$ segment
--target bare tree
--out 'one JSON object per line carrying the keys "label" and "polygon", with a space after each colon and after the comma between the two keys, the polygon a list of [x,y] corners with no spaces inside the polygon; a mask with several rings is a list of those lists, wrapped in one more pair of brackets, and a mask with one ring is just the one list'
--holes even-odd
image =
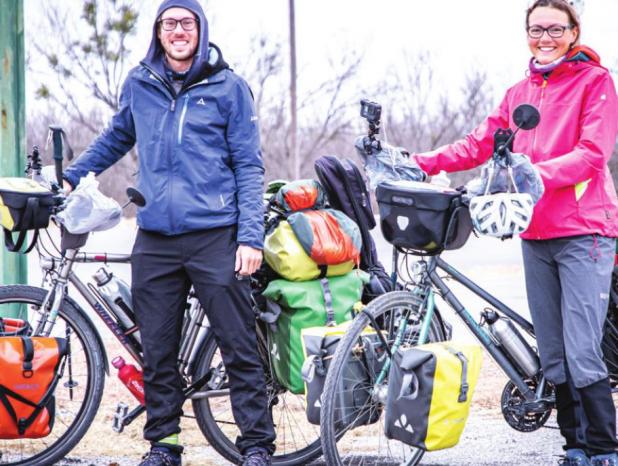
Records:
{"label": "bare tree", "polygon": [[109,112],[115,112],[118,108],[118,103],[121,86],[126,74],[129,55],[128,41],[136,32],[138,11],[133,0],[88,0],[83,2],[79,21],[72,20],[74,14],[65,5],[61,7],[57,2],[45,5],[45,15],[47,23],[43,29],[54,35],[55,40],[50,42],[48,34],[40,34],[34,44],[35,50],[45,58],[56,79],[54,86],[44,82],[40,84],[36,92],[38,98],[50,100],[65,110],[69,118],[96,135],[101,129],[100,122],[92,121],[89,114],[93,106],[84,104],[83,97],[87,95],[92,97]]}
{"label": "bare tree", "polygon": [[[265,35],[251,41],[254,46],[249,53],[249,57],[256,57],[245,64],[240,73],[248,77],[254,94],[261,131],[262,146],[268,178],[292,178],[294,173],[294,162],[292,142],[290,133],[291,123],[289,116],[289,101],[285,84],[286,78],[281,44],[270,40]],[[322,73],[324,80],[302,92],[309,74],[301,70],[298,78],[301,86],[298,98],[299,129],[298,140],[301,162],[301,176],[312,176],[312,165],[321,150],[340,138],[351,126],[352,120],[346,113],[346,109],[352,104],[347,96],[353,88],[354,82],[361,58],[355,54],[350,54],[339,64],[331,63],[329,74],[327,69]]]}
{"label": "bare tree", "polygon": [[[76,155],[80,154],[101,131],[110,115],[118,110],[118,103],[122,84],[128,70],[131,42],[136,32],[139,4],[140,0],[87,0],[81,3],[80,15],[76,18],[71,3],[48,2],[43,5],[45,22],[39,29],[39,34],[32,38],[34,48],[30,54],[29,65],[32,69],[43,57],[48,69],[42,81],[37,84],[36,97],[49,103],[47,111],[38,116],[30,116],[27,129],[29,143],[40,145],[44,143],[48,125],[62,123]],[[125,200],[124,189],[133,182],[137,158],[136,152],[132,150],[130,154],[100,177],[101,186],[103,191],[119,200]],[[55,41],[48,40],[53,33]],[[49,81],[50,70],[54,79]]]}
{"label": "bare tree", "polygon": [[[474,70],[467,75],[456,93],[451,91],[437,79],[431,65],[431,56],[427,51],[415,55],[405,57],[402,71],[390,75],[386,87],[383,102],[387,110],[384,119],[384,132],[391,144],[402,146],[412,152],[424,152],[454,141],[466,135],[485,118],[492,108],[492,93],[485,73],[479,70]],[[454,183],[461,183],[473,174],[465,172],[453,175]]]}

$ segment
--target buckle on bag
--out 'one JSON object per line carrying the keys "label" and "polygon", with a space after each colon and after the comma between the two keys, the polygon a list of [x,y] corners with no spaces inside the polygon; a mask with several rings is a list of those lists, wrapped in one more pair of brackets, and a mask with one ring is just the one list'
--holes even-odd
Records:
{"label": "buckle on bag", "polygon": [[463,383],[461,384],[460,393],[458,398],[458,402],[462,403],[467,401],[467,396],[469,389],[469,384],[467,383]]}

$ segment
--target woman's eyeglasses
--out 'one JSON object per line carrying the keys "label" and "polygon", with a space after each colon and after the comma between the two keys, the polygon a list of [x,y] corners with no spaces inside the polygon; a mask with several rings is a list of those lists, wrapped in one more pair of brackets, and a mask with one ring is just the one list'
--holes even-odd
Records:
{"label": "woman's eyeglasses", "polygon": [[536,25],[531,26],[527,28],[527,33],[530,38],[535,39],[540,39],[546,31],[551,38],[561,38],[564,34],[567,29],[571,29],[574,27],[571,25],[559,25],[555,24],[557,25],[552,25],[546,28]]}
{"label": "woman's eyeglasses", "polygon": [[191,31],[195,29],[197,22],[194,18],[187,17],[179,19],[171,18],[167,18],[159,20],[162,29],[166,31],[174,31],[179,22],[183,30],[187,31]]}

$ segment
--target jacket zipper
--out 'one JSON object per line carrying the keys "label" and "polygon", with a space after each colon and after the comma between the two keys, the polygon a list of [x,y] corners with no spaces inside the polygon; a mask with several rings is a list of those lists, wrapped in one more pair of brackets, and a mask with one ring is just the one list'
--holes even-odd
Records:
{"label": "jacket zipper", "polygon": [[[544,98],[545,90],[547,86],[548,82],[548,78],[545,77],[541,86],[541,93],[539,102],[539,106],[538,108],[540,114],[542,106]],[[536,151],[535,150],[536,142],[536,138],[538,133],[536,129],[535,130],[533,140],[532,148],[532,152]]]}
{"label": "jacket zipper", "polygon": [[[164,87],[168,92],[171,99],[170,106],[170,111],[175,113],[176,101],[179,97],[176,92],[171,89],[158,73],[146,65],[142,64]],[[179,124],[178,137],[177,143],[180,144],[182,137],[182,129],[188,105],[188,94],[186,94]],[[172,170],[172,175],[169,180],[168,188],[170,203],[173,196],[173,189],[174,179],[173,170]],[[175,222],[173,209],[170,210],[170,222],[173,230],[175,231]],[[199,85],[207,84],[209,80],[205,79],[188,87],[185,91],[190,89]],[[170,166],[172,161],[170,160]]]}
{"label": "jacket zipper", "polygon": [[187,92],[184,97],[184,101],[180,119],[179,124],[178,132],[177,143],[180,144],[182,139],[184,122],[186,115],[188,104],[189,95]]}
{"label": "jacket zipper", "polygon": [[[542,106],[544,98],[545,90],[548,84],[548,77],[544,76],[542,85],[541,86],[541,92],[538,109],[540,114]],[[535,151],[536,142],[537,134],[538,134],[537,129],[534,129],[534,134],[532,146],[532,153],[536,152]],[[539,234],[537,230],[536,235],[537,239],[541,239],[540,235]],[[532,155],[531,153],[530,156]]]}

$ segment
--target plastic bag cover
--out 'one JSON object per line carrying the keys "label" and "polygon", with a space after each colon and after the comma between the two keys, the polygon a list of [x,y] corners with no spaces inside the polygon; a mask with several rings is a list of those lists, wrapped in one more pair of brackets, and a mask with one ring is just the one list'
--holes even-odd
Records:
{"label": "plastic bag cover", "polygon": [[57,216],[66,229],[71,233],[76,234],[81,234],[93,231],[101,231],[109,229],[118,224],[121,218],[121,208],[117,202],[101,193],[98,188],[99,184],[95,178],[94,173],[90,172],[87,176],[82,178],[78,186],[67,198],[66,207]]}
{"label": "plastic bag cover", "polygon": [[[544,187],[542,179],[538,171],[531,162],[527,155],[519,153],[511,153],[513,177],[518,192],[530,194],[535,205],[544,193]],[[501,164],[492,160],[483,166],[480,177],[474,179],[467,183],[466,189],[469,196],[477,196],[485,194],[489,173],[489,169],[492,163],[495,169],[494,177],[488,191],[489,194],[512,191],[511,184],[509,180],[507,168]]]}
{"label": "plastic bag cover", "polygon": [[373,151],[368,155],[365,151],[363,145],[363,137],[359,137],[354,145],[364,162],[365,170],[371,189],[375,189],[380,182],[387,181],[403,180],[416,181],[424,181],[426,177],[425,172],[418,165],[402,152],[401,148],[392,147],[386,144],[382,144],[382,151]]}

